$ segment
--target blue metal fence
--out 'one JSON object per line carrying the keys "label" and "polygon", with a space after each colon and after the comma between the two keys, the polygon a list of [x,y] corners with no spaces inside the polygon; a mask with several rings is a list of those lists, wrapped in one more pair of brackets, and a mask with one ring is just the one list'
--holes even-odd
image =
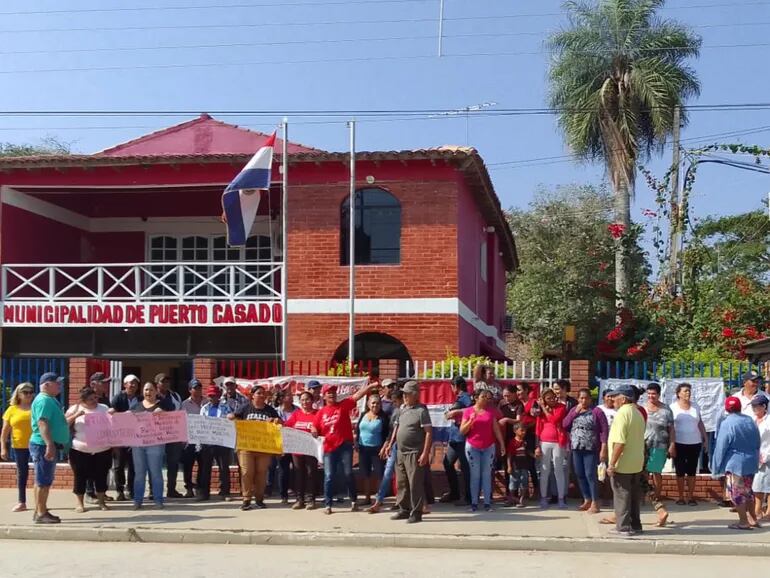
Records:
{"label": "blue metal fence", "polygon": [[[19,383],[30,382],[34,385],[36,393],[39,389],[38,380],[43,373],[53,372],[66,377],[68,370],[68,358],[25,358],[3,357],[0,361],[0,413],[4,412],[8,405],[13,391]],[[68,397],[67,384],[66,381],[58,398],[62,405],[66,407]]]}
{"label": "blue metal fence", "polygon": [[615,360],[611,361],[596,361],[595,376],[596,380],[613,378],[626,379],[654,380],[663,378],[714,377],[723,378],[728,388],[737,387],[743,384],[743,375],[752,370],[760,371],[760,366],[746,362],[692,362],[670,361],[630,361]]}

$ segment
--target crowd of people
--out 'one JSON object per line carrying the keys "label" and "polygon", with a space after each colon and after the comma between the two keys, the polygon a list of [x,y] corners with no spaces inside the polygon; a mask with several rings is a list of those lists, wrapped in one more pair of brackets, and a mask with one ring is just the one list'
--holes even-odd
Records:
{"label": "crowd of people", "polygon": [[[327,515],[348,496],[351,512],[364,506],[371,515],[383,510],[395,477],[396,496],[392,519],[419,523],[435,501],[430,472],[434,449],[434,432],[428,408],[420,402],[420,384],[416,381],[381,380],[374,370],[365,386],[339,400],[337,385],[311,380],[299,393],[253,385],[247,398],[231,376],[205,386],[193,378],[184,399],[172,388],[167,374],[159,374],[142,385],[138,375],[125,375],[122,390],[109,400],[109,377],[97,372],[79,392],[79,400],[65,411],[58,402],[63,378],[49,372],[40,377],[38,395],[31,383],[20,384],[13,392],[0,435],[2,459],[16,462],[19,496],[13,512],[27,511],[26,488],[31,460],[35,477],[34,522],[44,524],[60,522],[47,506],[59,454],[66,454],[73,473],[76,512],[86,512],[86,499],[106,511],[111,501],[132,501],[135,509],[142,509],[149,480],[149,500],[162,509],[167,498],[211,499],[212,465],[219,466],[219,496],[230,501],[230,465],[237,465],[241,491],[240,509],[266,509],[265,497],[275,491],[285,505],[294,497],[293,509],[316,509],[319,498]],[[589,514],[599,513],[601,499],[613,495],[614,513],[604,519],[621,537],[641,533],[640,508],[645,495],[657,513],[658,525],[666,525],[668,513],[662,501],[662,472],[669,457],[673,460],[678,488],[677,506],[697,505],[694,495],[696,469],[707,439],[699,408],[692,400],[692,386],[680,383],[671,406],[661,403],[661,386],[651,382],[644,392],[628,384],[603,393],[601,404],[596,405],[588,388],[571,395],[569,380],[558,380],[551,387],[522,383],[500,387],[491,371],[481,367],[475,372],[472,393],[464,377],[452,378],[453,403],[443,415],[450,426],[443,458],[448,490],[438,501],[488,511],[493,507],[495,471],[504,477],[505,504],[523,508],[536,493],[541,508],[565,508],[570,478],[574,477],[583,500],[576,508]],[[85,434],[85,416],[94,413],[176,411],[225,419],[266,421],[301,430],[323,439],[323,461],[307,455],[276,455],[217,446],[174,443],[132,448],[94,447]],[[770,425],[767,396],[759,389],[763,378],[750,371],[741,390],[727,398],[710,461],[712,474],[725,479],[725,490],[740,517],[732,529],[751,530],[770,515],[766,501],[770,491]],[[177,492],[177,477],[181,465],[185,493]],[[110,469],[117,497],[107,496]],[[357,454],[358,476],[354,476],[354,458]],[[358,502],[359,488],[366,499]]]}

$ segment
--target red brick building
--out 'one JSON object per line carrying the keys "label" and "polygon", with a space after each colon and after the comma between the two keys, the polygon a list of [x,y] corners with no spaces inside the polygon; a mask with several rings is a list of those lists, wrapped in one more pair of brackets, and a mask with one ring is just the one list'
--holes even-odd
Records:
{"label": "red brick building", "polygon": [[[171,372],[182,382],[194,372],[204,377],[214,372],[213,360],[231,358],[278,359],[285,316],[288,327],[287,359],[325,363],[346,358],[348,294],[347,216],[349,208],[349,155],[289,143],[287,287],[281,287],[281,196],[279,167],[273,171],[274,187],[263,199],[247,248],[227,248],[220,199],[224,187],[268,137],[204,116],[89,155],[0,158],[0,266],[2,270],[2,325],[0,339],[3,357],[71,358],[71,389],[76,389],[96,360],[110,360],[148,377],[159,371]],[[504,356],[505,288],[507,274],[518,267],[514,241],[482,159],[473,148],[443,147],[426,150],[362,152],[357,154],[356,359],[439,360],[449,352],[463,354],[482,353],[498,359]],[[287,291],[287,313],[281,308],[282,291]]]}

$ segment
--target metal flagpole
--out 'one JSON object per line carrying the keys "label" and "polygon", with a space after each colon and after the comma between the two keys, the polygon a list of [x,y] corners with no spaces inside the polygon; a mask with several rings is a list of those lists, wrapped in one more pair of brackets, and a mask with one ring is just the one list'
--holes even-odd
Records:
{"label": "metal flagpole", "polygon": [[355,214],[356,178],[355,143],[355,120],[352,120],[347,123],[350,131],[350,185],[349,208],[349,322],[349,335],[348,342],[349,344],[348,353],[350,372],[352,375],[355,357],[354,352],[355,320]]}
{"label": "metal flagpole", "polygon": [[282,125],[283,131],[282,156],[282,206],[281,210],[282,226],[281,232],[282,254],[281,286],[282,292],[281,302],[282,316],[281,357],[283,362],[287,362],[288,326],[287,304],[288,300],[287,274],[288,250],[288,221],[287,217],[288,209],[288,119],[284,117]]}
{"label": "metal flagpole", "polygon": [[438,40],[438,55],[440,58],[443,54],[443,35],[444,13],[444,0],[439,0],[440,3],[439,8],[439,17]]}

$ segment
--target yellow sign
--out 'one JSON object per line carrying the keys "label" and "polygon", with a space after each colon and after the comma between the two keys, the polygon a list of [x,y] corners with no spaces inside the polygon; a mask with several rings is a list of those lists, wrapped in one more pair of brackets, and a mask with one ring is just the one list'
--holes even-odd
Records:
{"label": "yellow sign", "polygon": [[236,450],[253,451],[272,454],[283,454],[281,426],[278,424],[260,421],[235,420],[236,432]]}

